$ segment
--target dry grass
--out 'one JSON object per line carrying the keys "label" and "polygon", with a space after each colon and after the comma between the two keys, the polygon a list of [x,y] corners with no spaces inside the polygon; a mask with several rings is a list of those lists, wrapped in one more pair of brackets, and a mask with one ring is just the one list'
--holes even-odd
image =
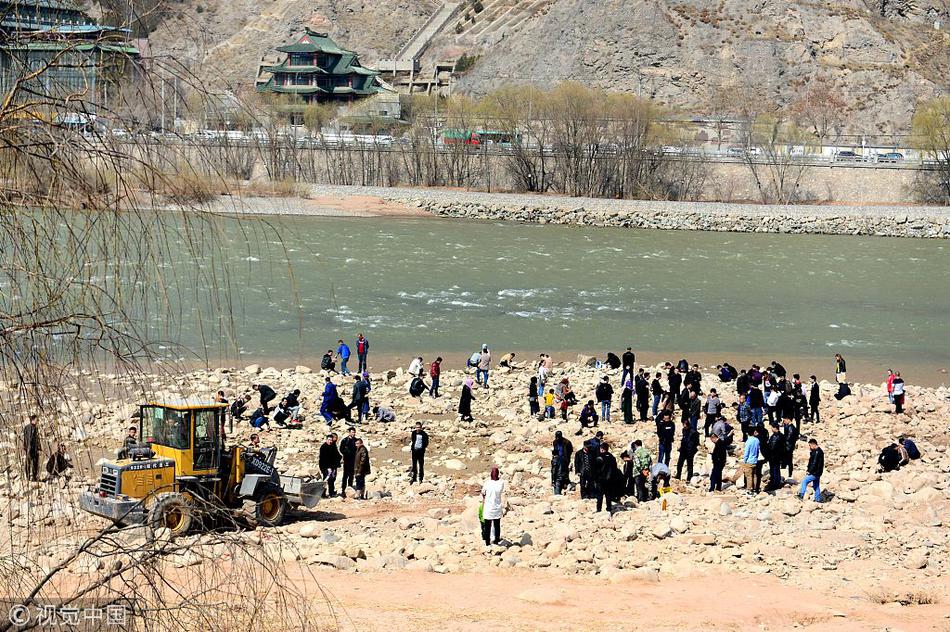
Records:
{"label": "dry grass", "polygon": [[880,588],[867,593],[868,599],[875,603],[881,604],[898,603],[904,606],[917,605],[933,605],[939,603],[939,596],[933,590],[920,589],[908,592],[893,592]]}

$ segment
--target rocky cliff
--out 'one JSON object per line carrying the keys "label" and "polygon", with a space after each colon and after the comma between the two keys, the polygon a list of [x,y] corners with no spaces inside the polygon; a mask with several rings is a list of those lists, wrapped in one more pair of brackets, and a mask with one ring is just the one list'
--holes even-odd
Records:
{"label": "rocky cliff", "polygon": [[[750,96],[786,107],[817,77],[843,98],[848,130],[883,133],[907,130],[916,102],[946,90],[950,56],[950,0],[468,0],[456,20],[450,21],[427,49],[423,62],[478,55],[476,63],[460,78],[456,89],[477,95],[508,82],[547,84],[570,78],[603,88],[648,95],[669,106],[699,113],[738,108]],[[152,35],[154,49],[201,62],[203,75],[221,78],[232,87],[251,86],[258,58],[306,24],[324,27],[343,45],[360,52],[367,64],[392,56],[442,3],[435,0],[401,0],[385,4],[360,0],[315,1],[277,0],[264,5],[246,0],[185,0]]]}

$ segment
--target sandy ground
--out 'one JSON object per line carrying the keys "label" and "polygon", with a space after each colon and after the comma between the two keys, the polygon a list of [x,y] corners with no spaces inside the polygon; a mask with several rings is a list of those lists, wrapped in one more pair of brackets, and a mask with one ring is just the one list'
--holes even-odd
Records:
{"label": "sandy ground", "polygon": [[369,631],[414,630],[780,630],[788,629],[849,631],[854,630],[950,630],[950,609],[946,604],[906,606],[873,604],[859,588],[852,594],[828,593],[819,586],[806,590],[790,586],[771,576],[709,575],[653,583],[637,581],[613,584],[598,579],[559,576],[540,572],[497,570],[491,574],[462,574],[444,575],[406,571],[357,575],[316,569],[314,573],[321,588],[332,596],[343,628]]}
{"label": "sandy ground", "polygon": [[308,198],[292,197],[232,197],[222,196],[214,206],[217,212],[253,215],[298,215],[336,217],[432,217],[427,211],[395,202],[387,201],[378,196],[353,194],[344,196],[326,195],[317,195]]}

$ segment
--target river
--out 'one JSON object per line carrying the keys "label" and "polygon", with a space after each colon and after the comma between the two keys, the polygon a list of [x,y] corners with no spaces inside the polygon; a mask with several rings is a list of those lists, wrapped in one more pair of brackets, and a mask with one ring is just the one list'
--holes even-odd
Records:
{"label": "river", "polygon": [[[937,384],[947,381],[940,370],[950,366],[950,251],[946,241],[890,238],[627,230],[429,219],[310,217],[267,217],[270,228],[248,251],[235,229],[225,230],[235,241],[224,250],[238,283],[235,313],[239,359],[222,349],[213,350],[220,360],[315,363],[341,336],[351,344],[360,330],[368,336],[374,357],[406,358],[410,353],[462,355],[487,342],[498,352],[510,350],[603,354],[631,345],[648,358],[743,362],[747,359],[795,359],[795,367],[830,377],[833,353],[842,352],[852,366],[875,376],[885,368],[902,368],[908,381]],[[181,341],[196,345],[195,328],[186,322]],[[181,260],[174,267],[194,265]]]}

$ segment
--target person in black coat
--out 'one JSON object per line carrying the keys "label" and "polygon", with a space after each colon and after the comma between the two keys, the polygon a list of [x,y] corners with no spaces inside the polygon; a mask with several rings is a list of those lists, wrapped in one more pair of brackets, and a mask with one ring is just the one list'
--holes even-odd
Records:
{"label": "person in black coat", "polygon": [[260,407],[263,411],[265,416],[269,414],[270,410],[269,405],[268,407],[269,402],[275,399],[277,395],[273,388],[265,384],[252,384],[252,389],[258,392],[260,399]]}
{"label": "person in black coat", "polygon": [[668,375],[669,392],[677,396],[681,393],[682,377],[675,368],[671,368]]}
{"label": "person in black coat", "polygon": [[35,481],[38,479],[40,450],[40,441],[37,424],[38,418],[36,414],[29,414],[28,423],[24,426],[23,431],[24,467],[27,481]]}
{"label": "person in black coat", "polygon": [[631,347],[628,347],[621,357],[621,362],[623,369],[620,382],[621,384],[625,383],[627,379],[632,379],[634,375],[635,355]]}
{"label": "person in black coat", "polygon": [[700,440],[698,431],[693,429],[689,421],[685,420],[682,424],[678,458],[676,474],[675,478],[680,479],[682,472],[682,468],[685,462],[687,468],[687,481],[692,480],[693,472],[694,458],[699,446]]}
{"label": "person in black coat", "polygon": [[712,469],[710,475],[710,484],[709,491],[722,491],[722,478],[723,470],[726,464],[727,456],[727,442],[720,439],[718,435],[713,434],[709,437],[714,446],[712,453]]}
{"label": "person in black coat", "polygon": [[574,461],[574,469],[580,480],[580,497],[583,499],[593,498],[595,496],[594,467],[594,462],[595,456],[593,453],[589,442],[585,442],[582,449],[575,454]]}
{"label": "person in black coat", "polygon": [[748,393],[750,385],[750,380],[745,369],[740,371],[739,375],[736,380],[736,390],[738,395],[743,395]]}
{"label": "person in black coat", "polygon": [[318,462],[318,466],[327,485],[327,497],[332,497],[336,496],[335,486],[338,470],[342,461],[342,456],[336,446],[336,434],[328,434],[324,443],[320,447]]}
{"label": "person in black coat", "polygon": [[783,466],[787,468],[789,477],[792,476],[794,452],[800,435],[797,425],[791,423],[791,420],[786,419],[783,426],[784,448],[783,456],[784,460]]}
{"label": "person in black coat", "polygon": [[784,487],[784,480],[782,476],[781,469],[785,461],[785,438],[779,427],[778,423],[771,423],[772,432],[768,439],[768,446],[767,455],[770,473],[770,480],[766,491],[773,491]]}
{"label": "person in black coat", "polygon": [[821,498],[820,479],[823,473],[824,463],[824,455],[816,440],[813,437],[809,442],[810,455],[806,475],[802,481],[799,492],[797,496],[802,499],[809,483],[813,484],[814,490],[814,500],[821,503]]}
{"label": "person in black coat", "polygon": [[412,465],[412,476],[410,484],[417,482],[422,482],[424,477],[424,462],[425,452],[429,444],[429,438],[423,427],[421,422],[416,422],[415,427],[410,434],[410,446]]}
{"label": "person in black coat", "polygon": [[344,499],[346,496],[346,488],[353,485],[354,479],[355,458],[357,449],[356,442],[356,429],[352,426],[348,428],[348,435],[340,441],[340,451],[342,455],[343,475],[341,495]]}
{"label": "person in black coat", "polygon": [[606,508],[608,512],[612,512],[612,498],[615,498],[614,481],[617,468],[616,459],[609,451],[609,445],[605,442],[600,444],[599,449],[599,453],[595,461],[596,473],[596,512],[602,511],[604,498],[606,498]]}
{"label": "person in black coat", "polygon": [[646,421],[650,403],[650,386],[647,377],[641,368],[634,380],[634,388],[636,395],[636,407],[638,411],[640,421]]}
{"label": "person in black coat", "polygon": [[551,474],[552,488],[555,495],[560,495],[564,489],[570,484],[569,472],[571,461],[573,454],[573,446],[571,442],[563,436],[562,431],[556,431],[552,447]]}
{"label": "person in black coat", "polygon": [[675,424],[669,411],[663,411],[656,424],[659,447],[658,448],[657,461],[669,465],[675,433]]}
{"label": "person in black coat", "polygon": [[473,400],[472,389],[472,381],[469,377],[463,385],[458,406],[458,413],[462,421],[473,421],[471,405]]}
{"label": "person in black coat", "polygon": [[809,413],[808,422],[820,422],[820,418],[819,405],[821,400],[820,393],[820,389],[815,375],[811,375],[810,379],[809,396],[808,400],[809,408]]}

